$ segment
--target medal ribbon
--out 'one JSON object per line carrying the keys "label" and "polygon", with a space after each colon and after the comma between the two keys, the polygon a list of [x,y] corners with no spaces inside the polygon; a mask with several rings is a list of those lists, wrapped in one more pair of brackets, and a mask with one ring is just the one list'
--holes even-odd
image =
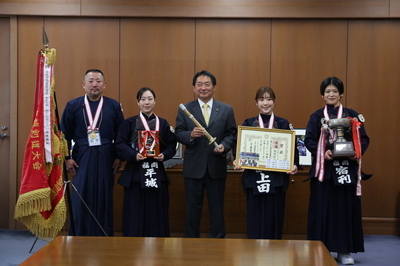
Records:
{"label": "medal ribbon", "polygon": [[320,137],[318,143],[316,161],[316,166],[315,177],[318,177],[318,179],[321,183],[324,179],[324,157],[326,144],[327,124],[323,124],[321,128],[321,132]]}
{"label": "medal ribbon", "polygon": [[89,122],[89,127],[88,125],[87,132],[89,133],[94,131],[98,129],[96,126],[98,122],[103,105],[103,97],[101,96],[99,104],[96,110],[95,116],[93,119],[93,117],[89,103],[88,99],[87,101],[87,96],[86,94],[84,101],[86,111]]}
{"label": "medal ribbon", "polygon": [[[272,111],[271,116],[269,120],[269,123],[268,128],[271,129],[273,128],[274,120],[274,114]],[[258,118],[259,126],[260,128],[264,128],[264,123],[262,119],[261,114],[259,114]]]}
{"label": "medal ribbon", "polygon": [[362,162],[361,156],[358,160],[358,165],[357,176],[358,174],[357,183],[356,194],[357,196],[361,196],[362,192],[361,181],[362,176],[361,171],[361,160]]}
{"label": "medal ribbon", "polygon": [[[147,141],[147,137],[148,139],[149,133],[153,138],[154,140],[152,144],[151,149],[153,149],[156,143],[156,141],[158,141],[155,134],[152,133],[147,121],[143,115],[141,111],[140,114],[140,118],[144,127],[146,131],[145,136],[145,144]],[[153,113],[156,119],[156,122],[155,131],[159,131],[160,124],[158,116],[154,113]],[[144,147],[143,146],[139,152],[140,153],[142,153],[144,149]]]}
{"label": "medal ribbon", "polygon": [[[320,182],[324,181],[324,165],[325,157],[324,159],[326,144],[326,136],[328,128],[327,122],[328,122],[330,118],[327,109],[327,105],[325,105],[324,112],[324,121],[321,127],[321,132],[320,137],[318,143],[316,159],[316,164],[315,177],[317,177]],[[332,130],[330,130],[330,136],[329,140],[331,144],[332,143],[336,140],[336,131]],[[343,107],[340,103],[337,118],[341,118],[343,114]]]}
{"label": "medal ribbon", "polygon": [[361,158],[361,150],[360,135],[359,130],[362,124],[361,122],[354,118],[349,117],[347,118],[351,119],[352,133],[353,142],[356,155],[357,158]]}
{"label": "medal ribbon", "polygon": [[353,143],[356,155],[357,160],[358,158],[357,183],[357,187],[356,194],[357,196],[361,196],[362,192],[361,191],[361,177],[362,179],[361,170],[362,155],[361,146],[360,133],[359,131],[362,124],[362,123],[357,120],[357,119],[348,117],[351,119],[352,125],[352,131]]}

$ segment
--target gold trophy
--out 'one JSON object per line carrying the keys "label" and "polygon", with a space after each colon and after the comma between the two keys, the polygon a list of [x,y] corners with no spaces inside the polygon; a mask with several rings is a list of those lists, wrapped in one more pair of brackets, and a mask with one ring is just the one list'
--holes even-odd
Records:
{"label": "gold trophy", "polygon": [[344,132],[345,128],[347,128],[351,127],[351,119],[349,118],[338,118],[336,119],[332,119],[328,120],[327,124],[330,129],[336,129],[337,133],[337,138],[335,142],[332,144],[334,145],[332,157],[354,157],[356,154],[354,148],[354,146],[352,140],[346,140],[344,136]]}

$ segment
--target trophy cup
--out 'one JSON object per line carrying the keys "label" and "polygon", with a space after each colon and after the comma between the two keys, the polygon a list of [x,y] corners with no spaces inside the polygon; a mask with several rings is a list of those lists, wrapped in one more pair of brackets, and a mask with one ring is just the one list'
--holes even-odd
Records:
{"label": "trophy cup", "polygon": [[328,121],[328,125],[330,129],[336,129],[337,131],[337,140],[332,144],[334,145],[332,157],[352,157],[356,155],[354,148],[354,146],[352,140],[346,140],[344,136],[344,132],[345,128],[347,128],[351,127],[351,119],[349,118],[339,118],[335,119],[331,119]]}
{"label": "trophy cup", "polygon": [[159,155],[160,151],[159,136],[159,132],[154,130],[150,130],[148,131],[144,130],[138,132],[138,142],[139,152],[145,157],[153,157]]}

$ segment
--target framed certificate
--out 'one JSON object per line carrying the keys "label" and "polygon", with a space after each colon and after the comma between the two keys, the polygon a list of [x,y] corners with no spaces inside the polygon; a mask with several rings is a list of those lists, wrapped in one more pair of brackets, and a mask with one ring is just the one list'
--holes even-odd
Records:
{"label": "framed certificate", "polygon": [[236,165],[240,166],[245,169],[262,170],[282,172],[290,172],[294,165],[295,139],[295,131],[290,130],[272,129],[254,127],[238,126],[238,137],[236,157]]}

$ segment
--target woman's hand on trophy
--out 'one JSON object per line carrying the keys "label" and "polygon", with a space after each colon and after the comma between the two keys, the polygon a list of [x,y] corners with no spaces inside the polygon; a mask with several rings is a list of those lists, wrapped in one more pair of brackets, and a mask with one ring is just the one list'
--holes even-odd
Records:
{"label": "woman's hand on trophy", "polygon": [[164,160],[164,156],[161,152],[159,155],[154,157],[154,159],[155,159],[161,162]]}
{"label": "woman's hand on trophy", "polygon": [[137,153],[136,158],[137,161],[140,161],[145,159],[147,158],[140,153]]}
{"label": "woman's hand on trophy", "polygon": [[331,150],[327,150],[325,153],[325,156],[324,156],[326,160],[333,160],[333,156],[332,158],[333,152]]}

